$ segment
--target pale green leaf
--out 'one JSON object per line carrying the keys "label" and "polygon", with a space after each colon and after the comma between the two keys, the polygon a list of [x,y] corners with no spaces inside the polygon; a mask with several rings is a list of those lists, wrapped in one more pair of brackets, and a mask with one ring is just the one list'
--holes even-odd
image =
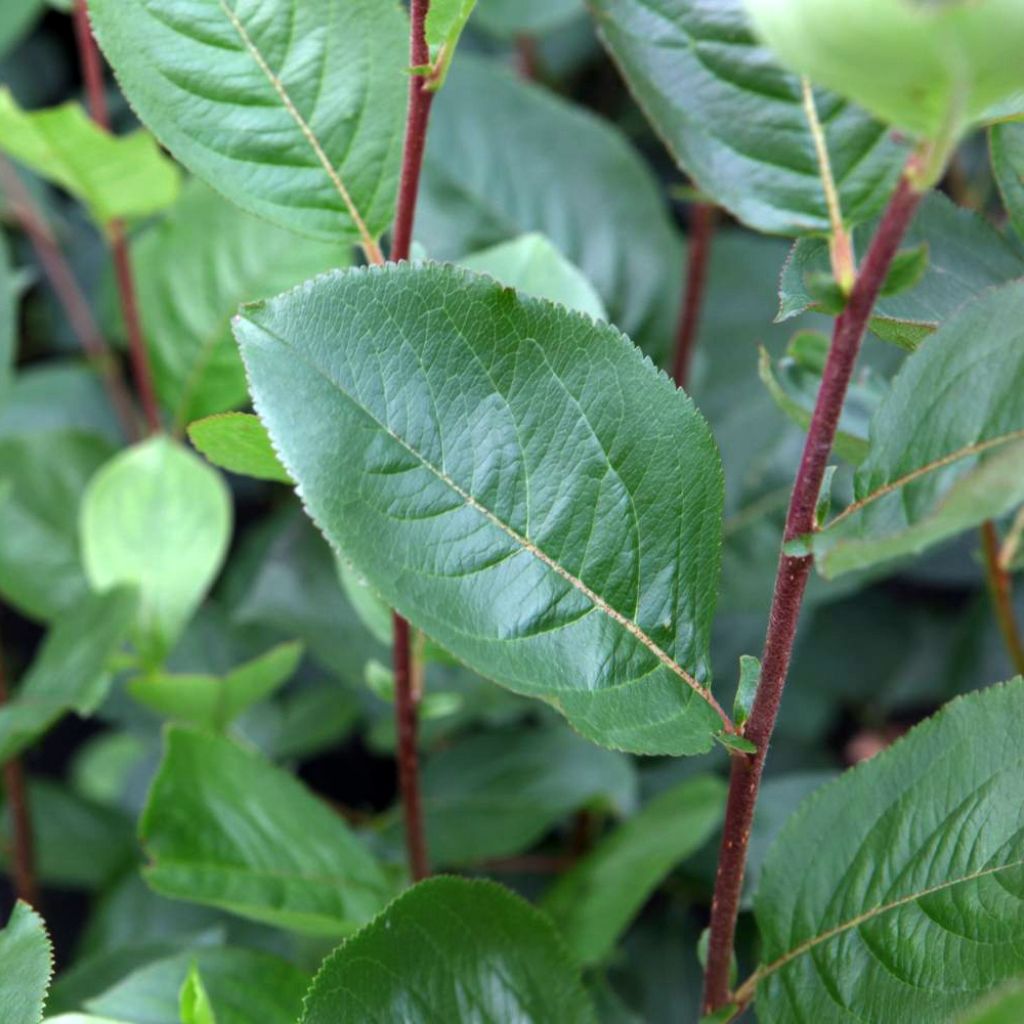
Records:
{"label": "pale green leaf", "polygon": [[[0,438],[0,479],[11,484],[7,500],[0,504],[0,592],[10,604],[33,619],[50,620],[89,594],[89,584],[82,569],[78,525],[79,506],[90,479],[115,451],[108,440],[75,430],[34,429],[32,424],[21,434]],[[50,394],[39,394],[34,400],[48,400]]]}
{"label": "pale green leaf", "polygon": [[126,582],[139,588],[140,604],[136,633],[137,646],[146,664],[157,664],[166,656],[219,571],[230,538],[232,513],[229,496],[219,474],[181,446],[167,438],[157,436],[125,450],[105,465],[91,480],[82,502],[80,525],[83,564],[93,587],[102,588]]}
{"label": "pale green leaf", "polygon": [[293,675],[302,656],[302,644],[293,642],[279,645],[221,677],[216,675],[154,673],[136,678],[129,683],[128,690],[135,699],[162,715],[188,723],[222,731],[248,707],[268,697]]}
{"label": "pale green leaf", "polygon": [[440,89],[444,83],[460,37],[478,0],[433,0],[428,7],[425,25],[426,40],[430,51],[429,88],[433,91]]}
{"label": "pale green leaf", "polygon": [[160,211],[173,203],[178,193],[180,175],[175,165],[163,155],[150,134],[140,131],[121,137],[112,136],[94,123],[76,102],[37,112],[21,111],[8,89],[0,89],[0,149],[43,177],[66,190],[84,203],[97,224],[105,226],[114,220],[140,218]]}
{"label": "pale green leaf", "polygon": [[84,597],[70,610],[57,619],[12,699],[0,708],[0,761],[6,761],[32,744],[64,715],[73,712],[83,716],[92,714],[105,697],[111,682],[109,666],[130,629],[136,606],[136,596],[132,589],[122,587],[100,594]]}
{"label": "pale green leaf", "polygon": [[140,0],[90,0],[90,10],[97,37],[135,111],[163,143],[189,169],[240,206],[288,228],[330,240],[372,243],[391,222],[397,186],[407,89],[408,21],[398,4],[371,0],[178,0],[171,6]]}
{"label": "pale green leaf", "polygon": [[529,232],[543,233],[598,291],[613,323],[651,352],[666,351],[673,335],[682,281],[682,246],[655,178],[625,137],[608,122],[495,65],[468,54],[460,57],[433,107],[416,224],[417,236],[423,239],[432,257],[453,260]]}
{"label": "pale green leaf", "polygon": [[813,538],[816,563],[827,577],[914,553],[991,518],[998,518],[1024,501],[1024,284],[1019,282],[993,290],[955,315],[906,360],[871,422],[869,455],[856,471],[853,502]]}
{"label": "pale green leaf", "polygon": [[19,901],[15,905],[7,924],[0,932],[0,1019],[6,1024],[37,1024],[41,1019],[53,968],[53,956],[51,944],[41,917],[25,903]]}
{"label": "pale green leaf", "polygon": [[764,1024],[816,1020],[885,1024],[898,1020],[942,1024],[986,993],[1024,973],[1024,808],[1021,803],[1019,723],[1024,712],[1024,680],[1020,679],[957,700],[887,750],[815,792],[789,822],[773,846],[764,868],[755,907],[763,945],[756,994],[757,1017]]}
{"label": "pale green leaf", "polygon": [[461,265],[475,272],[487,274],[502,283],[534,297],[545,298],[584,313],[596,319],[608,319],[600,297],[578,268],[568,261],[546,237],[535,232],[470,255],[459,261]]}
{"label": "pale green leaf", "polygon": [[[748,225],[760,231],[790,235],[828,232],[830,224],[814,141],[805,111],[800,78],[782,69],[754,38],[739,0],[594,0],[599,31],[640,105],[682,168],[704,192]],[[817,92],[815,97],[844,218],[849,223],[861,222],[879,211],[891,194],[907,157],[906,144],[893,140],[886,127],[833,94]]]}
{"label": "pale green leaf", "polygon": [[686,395],[660,374],[613,328],[445,265],[399,265],[327,275],[270,303],[248,307],[236,326],[258,411],[316,523],[384,599],[469,667],[521,693],[542,698],[562,711],[583,735],[602,744],[638,752],[676,754],[705,752],[722,724],[706,686],[708,634],[717,590],[723,484],[718,454],[705,422]]}
{"label": "pale green leaf", "polygon": [[277,457],[265,427],[255,415],[244,413],[223,413],[192,422],[188,428],[188,435],[193,444],[211,463],[236,474],[279,483],[292,484],[291,479]]}
{"label": "pale green leaf", "polygon": [[993,127],[990,132],[990,147],[992,167],[1005,209],[1018,236],[1024,237],[1024,123],[1009,123]]}
{"label": "pale green leaf", "polygon": [[576,969],[547,918],[513,893],[491,882],[438,877],[421,883],[399,897],[373,922],[326,959],[306,996],[302,1024],[366,1024],[370,1021],[401,1021],[405,1024],[434,1024],[438,1022],[499,1021],[503,1024],[593,1024],[595,1018]]}
{"label": "pale green leaf", "polygon": [[1017,1024],[1024,1019],[1024,981],[1016,981],[1004,986],[991,996],[987,996],[963,1015],[956,1019],[956,1024]]}
{"label": "pale green leaf", "polygon": [[339,241],[324,242],[301,236],[237,209],[199,181],[192,180],[165,219],[132,243],[132,258],[157,390],[175,425],[244,405],[247,398],[244,374],[230,331],[230,319],[242,302],[272,296],[324,270],[350,264],[350,249]]}
{"label": "pale green leaf", "polygon": [[723,814],[726,785],[714,776],[704,776],[686,781],[651,800],[639,813],[615,830],[569,871],[562,875],[544,896],[542,905],[564,936],[573,954],[586,965],[600,962],[610,954],[622,932],[672,868],[708,841]]}
{"label": "pale green leaf", "polygon": [[174,727],[167,734],[166,754],[155,777],[139,831],[152,861],[145,872],[149,884],[162,895],[209,905],[276,926],[313,934],[340,936],[355,930],[380,910],[393,891],[377,862],[334,811],[311,794],[291,775],[228,740]]}
{"label": "pale green leaf", "polygon": [[180,1024],[217,1024],[216,1016],[208,994],[197,966],[193,963],[182,987],[180,997]]}

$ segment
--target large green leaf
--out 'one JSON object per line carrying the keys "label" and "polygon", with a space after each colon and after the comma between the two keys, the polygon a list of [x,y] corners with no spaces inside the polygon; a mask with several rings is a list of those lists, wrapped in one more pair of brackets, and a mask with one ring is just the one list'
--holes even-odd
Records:
{"label": "large green leaf", "polygon": [[291,229],[333,240],[371,243],[391,222],[397,185],[407,84],[407,21],[398,4],[370,0],[206,0],[176,0],[171,4],[142,0],[91,0],[90,8],[97,37],[135,111],[180,161],[238,205]]}
{"label": "large green leaf", "polygon": [[[804,109],[800,78],[782,69],[753,37],[740,0],[594,0],[600,32],[636,98],[680,165],[704,191],[750,227],[772,233],[792,235],[829,231],[829,217],[813,138]],[[906,145],[894,140],[884,126],[834,95],[818,91],[815,102],[823,126],[844,217],[849,224],[862,221],[879,211],[892,192],[906,158]]]}
{"label": "large green leaf", "polygon": [[247,398],[244,374],[230,331],[230,319],[241,302],[274,295],[326,269],[347,265],[351,260],[346,246],[305,238],[240,210],[194,179],[165,220],[133,243],[132,254],[157,388],[161,400],[177,425],[243,405]]}
{"label": "large green leaf", "polygon": [[914,553],[991,518],[997,518],[1024,501],[1024,282],[994,289],[953,317],[906,361],[871,421],[869,454],[855,476],[855,502],[834,518],[813,540],[819,568],[826,577]]}
{"label": "large green leaf", "polygon": [[[914,287],[894,295],[882,296],[873,310],[870,326],[875,335],[912,350],[960,308],[992,287],[1024,277],[1024,255],[978,213],[958,207],[942,194],[934,191],[925,199],[907,233],[905,244],[909,247],[927,246],[928,263],[924,275]],[[780,282],[779,320],[786,320],[818,305],[807,287],[810,277],[831,271],[827,243],[820,239],[802,239],[795,245],[785,265]],[[873,223],[854,232],[856,247],[865,250],[875,229]]]}
{"label": "large green leaf", "polygon": [[544,34],[562,25],[584,11],[582,0],[479,0],[472,24],[500,37],[510,38],[518,36]]}
{"label": "large green leaf", "polygon": [[[29,424],[23,434],[0,438],[0,480],[10,483],[6,501],[0,502],[0,592],[9,603],[31,618],[49,620],[75,604],[90,591],[82,568],[78,529],[79,505],[89,481],[114,451],[110,443],[102,438],[75,430],[52,431]],[[51,398],[47,393],[32,397],[35,401]]]}
{"label": "large green leaf", "polygon": [[461,55],[433,108],[416,227],[431,256],[451,260],[528,232],[542,232],[578,268],[600,293],[612,322],[651,351],[665,351],[673,333],[682,280],[682,247],[655,179],[625,138],[610,124],[540,88],[523,82],[493,63]]}
{"label": "large green leaf", "polygon": [[790,821],[768,854],[756,903],[763,946],[755,1000],[758,1019],[765,1023],[818,1020],[887,1024],[901,1020],[938,1024],[997,986],[1024,973],[1024,808],[1021,803],[1019,722],[1024,711],[1024,680],[1018,680],[957,700],[886,751],[817,791]]}
{"label": "large green leaf", "polygon": [[164,437],[154,437],[120,453],[93,477],[83,498],[80,525],[83,564],[90,580],[97,589],[127,582],[137,587],[141,596],[136,641],[144,661],[150,665],[160,662],[168,653],[218,572],[230,539],[232,514],[229,495],[218,473],[181,446]]}
{"label": "large green leaf", "polygon": [[51,109],[28,113],[20,109],[7,89],[0,89],[0,149],[80,199],[98,224],[105,225],[113,220],[143,217],[159,211],[173,203],[178,193],[180,176],[176,166],[162,154],[151,136],[142,130],[123,137],[112,136],[94,123],[77,103],[70,103]]}
{"label": "large green leaf", "polygon": [[726,786],[721,780],[709,775],[686,781],[658,796],[553,884],[542,904],[560,929],[574,955],[585,964],[598,963],[611,953],[620,935],[657,886],[674,866],[701,847],[710,837],[723,816]]}
{"label": "large green leaf", "polygon": [[707,688],[707,642],[717,589],[723,484],[719,459],[706,424],[689,399],[647,363],[616,329],[448,266],[398,266],[327,275],[279,299],[249,308],[235,324],[259,413],[315,521],[385,600],[470,667],[518,692],[540,697],[560,709],[582,734],[600,743],[637,752],[681,754],[705,751],[722,725]]}
{"label": "large green leaf", "polygon": [[74,711],[81,715],[91,714],[107,694],[111,679],[108,670],[110,660],[118,651],[131,626],[136,606],[136,594],[129,588],[120,588],[101,594],[85,597],[57,620],[14,697],[0,709],[0,763],[25,749],[65,714]]}
{"label": "large green leaf", "polygon": [[468,865],[521,852],[531,846],[570,813],[598,800],[622,813],[629,811],[636,798],[635,774],[628,758],[581,740],[563,727],[540,730],[474,735],[427,758],[422,777],[423,800],[431,862],[438,866]]}
{"label": "large green leaf", "polygon": [[188,951],[142,967],[100,995],[88,1000],[87,1009],[103,1017],[145,1024],[179,1024],[179,994],[192,968],[199,972],[216,1016],[216,1024],[295,1024],[301,1009],[302,996],[308,985],[308,977],[298,968],[280,958],[249,949],[197,946]]}
{"label": "large green leaf", "polygon": [[1006,211],[1018,235],[1024,238],[1024,123],[1009,123],[995,126],[990,130],[990,147],[993,170]]}
{"label": "large green leaf", "polygon": [[42,918],[24,902],[17,902],[6,926],[0,932],[0,963],[4,967],[0,972],[0,1018],[6,1024],[38,1024],[42,1017],[47,991],[53,968],[52,948]]}
{"label": "large green leaf", "polygon": [[433,1024],[439,1022],[499,1021],[503,1024],[591,1024],[595,1019],[576,970],[548,919],[508,890],[489,882],[439,877],[419,884],[394,901],[374,922],[346,942],[325,961],[306,996],[302,1024],[366,1024],[370,1021],[401,1021],[405,1024]]}
{"label": "large green leaf", "polygon": [[353,931],[378,912],[392,893],[391,885],[372,856],[336,814],[304,788],[294,777],[227,740],[181,728],[172,728],[167,735],[166,753],[153,783],[139,830],[152,862],[145,872],[149,884],[162,895],[215,906],[252,919],[303,932],[338,936]]}

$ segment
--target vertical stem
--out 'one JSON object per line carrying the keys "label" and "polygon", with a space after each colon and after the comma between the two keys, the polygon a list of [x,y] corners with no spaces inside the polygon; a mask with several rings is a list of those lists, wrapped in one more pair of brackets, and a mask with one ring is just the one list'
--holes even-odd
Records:
{"label": "vertical stem", "polygon": [[[787,676],[803,596],[812,563],[810,556],[789,555],[781,552],[763,655],[761,679],[744,735],[758,747],[756,755],[734,755],[711,914],[711,927],[704,996],[705,1013],[715,1010],[729,1003],[729,970],[749,841],[761,776]],[[815,509],[845,397],[868,321],[893,259],[922,196],[904,176],[889,203],[852,290],[847,308],[836,321],[828,357],[790,502],[783,539],[788,542],[815,530]]]}
{"label": "vertical stem", "polygon": [[100,375],[112,406],[128,439],[135,440],[138,435],[135,410],[118,363],[101,332],[89,306],[55,237],[15,170],[5,158],[0,157],[0,183],[9,200],[13,215],[31,243],[46,276],[84,353]]}
{"label": "vertical stem", "polygon": [[685,297],[677,331],[672,368],[672,375],[677,387],[686,387],[699,327],[700,315],[703,303],[711,246],[714,232],[716,212],[713,204],[697,203],[692,207],[691,214]]}
{"label": "vertical stem", "polygon": [[[420,788],[417,734],[420,688],[417,684],[409,623],[397,613],[393,615],[395,698],[398,770],[404,817],[407,854],[411,878],[416,882],[429,874],[429,867]],[[410,76],[408,112],[399,192],[390,258],[395,262],[409,259],[428,124],[433,97],[425,77]],[[430,0],[411,0],[410,64],[415,67],[429,64],[430,56],[425,29]]]}
{"label": "vertical stem", "polygon": [[525,34],[515,37],[515,50],[516,64],[519,75],[524,79],[530,81],[536,81],[539,76],[539,66],[536,41],[534,37]]}
{"label": "vertical stem", "polygon": [[[129,353],[136,388],[150,432],[158,432],[161,428],[159,407],[153,382],[153,377],[139,315],[134,279],[124,227],[120,221],[114,221],[108,226],[123,317],[128,339]],[[74,13],[75,35],[92,118],[105,132],[110,130],[109,114],[106,103],[102,61],[92,33],[89,21],[86,0],[75,0]]]}
{"label": "vertical stem", "polygon": [[[9,759],[3,767],[4,783],[12,826],[11,875],[16,897],[34,907],[39,908],[38,888],[35,876],[34,840],[23,767],[20,758],[16,756]],[[9,696],[2,650],[0,650],[0,706],[6,705]]]}
{"label": "vertical stem", "polygon": [[1024,676],[1024,644],[1016,622],[1012,597],[1012,582],[1010,574],[1001,563],[999,536],[995,525],[990,519],[981,526],[981,533],[987,581],[998,625],[1016,672]]}

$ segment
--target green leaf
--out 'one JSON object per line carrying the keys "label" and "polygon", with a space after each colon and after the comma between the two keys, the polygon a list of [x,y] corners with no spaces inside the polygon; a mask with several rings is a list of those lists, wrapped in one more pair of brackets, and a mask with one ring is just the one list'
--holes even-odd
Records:
{"label": "green leaf", "polygon": [[301,1011],[302,995],[308,985],[308,977],[296,967],[278,957],[248,949],[194,945],[189,951],[159,960],[138,969],[100,995],[87,1000],[87,1007],[91,1012],[117,1020],[153,1024],[207,1024],[203,1017],[179,1017],[182,989],[193,971],[201,977],[217,1024],[294,1024]]}
{"label": "green leaf", "polygon": [[957,700],[887,750],[820,789],[803,804],[776,841],[765,865],[755,908],[763,946],[756,997],[757,1018],[765,1024],[794,1020],[945,1021],[988,991],[1024,973],[1024,812],[1019,798],[1020,768],[1019,724],[1024,710],[1024,680],[1019,679]]}
{"label": "green leaf", "polygon": [[973,1007],[964,1015],[957,1018],[956,1024],[1018,1024],[1024,1017],[1024,981],[1015,981],[998,990],[994,995],[986,997]]}
{"label": "green leaf", "polygon": [[103,594],[86,596],[56,621],[13,698],[0,709],[0,763],[22,752],[66,714],[73,711],[84,717],[92,714],[105,697],[110,685],[109,664],[129,631],[136,605],[136,594],[129,588],[118,588]]}
{"label": "green leaf", "polygon": [[302,657],[303,649],[300,643],[293,642],[279,645],[221,677],[213,675],[153,673],[132,680],[127,688],[133,697],[158,713],[187,723],[222,731],[248,707],[268,697],[294,674]]}
{"label": "green leaf", "polygon": [[927,242],[915,247],[898,251],[893,259],[888,273],[883,284],[880,295],[888,297],[907,291],[920,283],[928,267],[929,252]]}
{"label": "green leaf", "polygon": [[[911,350],[968,302],[980,296],[991,287],[1024,277],[1024,257],[979,214],[958,207],[937,191],[926,198],[906,236],[907,247],[928,246],[928,265],[920,282],[905,292],[879,299],[870,322],[871,331],[883,339]],[[794,248],[781,275],[779,321],[787,319],[817,305],[806,286],[806,275],[829,270],[827,244],[821,239],[801,239]],[[853,234],[858,249],[865,249],[874,227],[866,226]]]}
{"label": "green leaf", "polygon": [[197,966],[193,962],[182,988],[180,998],[180,1024],[217,1024],[216,1017],[208,994]]}
{"label": "green leaf", "polygon": [[592,1024],[596,1020],[576,970],[548,919],[512,892],[491,882],[441,877],[422,882],[399,897],[378,918],[334,952],[322,966],[306,996],[302,1024],[365,1024],[369,1020],[402,1020],[404,1024],[433,1024],[441,1021],[488,1020],[511,1024]]}
{"label": "green leaf", "polygon": [[[741,0],[594,0],[599,32],[636,98],[681,167],[703,191],[753,229],[771,233],[793,235],[829,232],[830,222],[812,133],[805,113],[800,78],[783,70],[752,36]],[[906,144],[893,140],[886,127],[833,94],[817,92],[815,98],[845,221],[856,224],[878,212],[891,194],[907,157]]]}
{"label": "green leaf", "polygon": [[16,339],[19,293],[16,275],[11,265],[7,242],[4,236],[0,232],[0,406],[7,400],[13,374],[13,366],[16,355]]}
{"label": "green leaf", "polygon": [[468,54],[461,56],[433,107],[416,223],[417,236],[427,242],[431,256],[450,261],[529,232],[542,232],[599,292],[612,322],[653,353],[666,351],[674,332],[682,277],[682,243],[670,219],[659,184],[623,135],[606,121],[490,63]]}
{"label": "green leaf", "polygon": [[39,16],[43,8],[43,0],[5,0],[0,13],[0,56],[3,56],[19,42],[21,38],[31,27],[33,23]]}
{"label": "green leaf", "polygon": [[[249,307],[236,325],[257,408],[314,521],[386,601],[468,666],[521,693],[542,698],[561,710],[584,737],[634,752],[676,754],[706,752],[722,723],[706,688],[708,634],[717,588],[722,498],[721,468],[707,425],[687,397],[656,371],[615,329],[447,266],[392,266],[331,274],[269,303]],[[487,437],[486,448],[467,441]]]}
{"label": "green leaf", "polygon": [[132,255],[141,307],[145,312],[146,335],[159,397],[176,425],[247,404],[244,372],[230,333],[230,320],[242,302],[272,296],[324,270],[350,264],[350,249],[341,243],[311,240],[237,209],[199,181],[192,180],[166,218],[133,242]]}
{"label": "green leaf", "polygon": [[725,748],[730,751],[750,755],[757,753],[757,747],[753,742],[741,736],[721,731],[715,735],[715,739]]}
{"label": "green leaf", "polygon": [[954,316],[905,362],[871,421],[869,455],[858,469],[854,484],[855,502],[833,519],[813,540],[817,564],[828,577],[915,553],[991,518],[998,518],[1024,501],[1024,349],[1021,324],[1024,320],[1024,284],[1016,283],[992,291]]}
{"label": "green leaf", "polygon": [[289,484],[293,482],[277,457],[265,427],[255,415],[244,413],[224,413],[192,422],[188,428],[188,435],[194,446],[213,464],[236,474],[268,481]]}
{"label": "green leaf", "polygon": [[83,565],[93,587],[102,588],[125,582],[137,587],[141,598],[135,640],[146,665],[157,665],[168,653],[217,574],[229,543],[232,513],[229,495],[219,475],[181,446],[164,437],[155,437],[125,450],[105,465],[91,480],[82,502],[80,525]]}
{"label": "green leaf", "polygon": [[985,117],[986,109],[1024,88],[1024,76],[1015,57],[1024,43],[1024,11],[1016,0],[913,0],[895,3],[889,0],[746,0],[746,7],[757,30],[790,67],[860,103],[887,122],[927,139],[955,139],[968,125]]}
{"label": "green leaf", "polygon": [[537,233],[530,233],[466,257],[459,261],[461,265],[475,272],[489,275],[501,283],[538,298],[544,298],[584,313],[598,320],[607,320],[607,315],[600,297],[579,269],[569,262],[545,236]]}
{"label": "green leaf", "polygon": [[0,1018],[6,1024],[38,1024],[42,1017],[46,996],[53,970],[53,958],[52,947],[41,917],[25,903],[19,901],[15,905],[7,924],[0,932],[0,963],[4,964],[0,976]]}
{"label": "green leaf", "polygon": [[180,175],[175,165],[163,155],[151,136],[142,130],[123,137],[115,137],[96,125],[77,103],[68,103],[55,108],[29,113],[20,109],[7,88],[0,90],[0,149],[48,180],[58,185],[82,201],[97,224],[107,226],[112,220],[141,218],[160,211],[174,202],[180,185]]}
{"label": "green leaf", "polygon": [[990,131],[990,148],[992,168],[1006,211],[1018,236],[1024,237],[1024,123],[1009,123],[995,126]]}
{"label": "green leaf", "polygon": [[572,953],[585,965],[598,963],[611,954],[619,937],[659,884],[677,864],[701,847],[710,837],[722,818],[726,787],[722,781],[709,775],[687,780],[656,797],[638,813],[601,842],[575,866],[559,878],[546,893],[542,905],[566,939]]}
{"label": "green leaf", "polygon": [[478,0],[433,0],[428,9],[425,25],[425,33],[431,56],[430,79],[430,87],[434,92],[443,86],[461,34]]}
{"label": "green leaf", "polygon": [[90,10],[97,37],[135,111],[179,161],[235,203],[289,229],[335,241],[363,242],[369,247],[393,219],[406,103],[408,21],[397,4],[368,0],[277,0],[245,6],[223,0],[178,0],[171,9],[141,0],[90,0]]}
{"label": "green leaf", "polygon": [[738,727],[742,727],[749,717],[760,681],[761,673],[761,661],[755,657],[747,655],[742,655],[739,661],[739,681],[734,701],[733,718]]}
{"label": "green leaf", "polygon": [[543,35],[566,24],[585,10],[582,0],[480,0],[472,25],[501,38]]}
{"label": "green leaf", "polygon": [[[519,853],[533,846],[544,834],[573,812],[597,801],[625,814],[636,800],[636,778],[631,763],[622,755],[595,747],[563,728],[472,735],[430,756],[425,762],[422,780],[422,795],[431,862],[441,867],[470,865]],[[400,843],[401,833],[397,819],[390,835],[396,846]]]}
{"label": "green leaf", "polygon": [[[79,506],[89,481],[115,450],[107,440],[75,430],[54,431],[28,424],[25,433],[0,438],[0,479],[11,485],[6,501],[0,503],[0,592],[9,603],[31,618],[47,621],[72,607],[89,593],[89,585],[82,568],[78,526]],[[38,398],[49,401],[50,394],[41,394]]]}
{"label": "green leaf", "polygon": [[145,872],[148,883],[161,895],[214,906],[274,926],[317,935],[345,935],[366,922],[383,906],[393,890],[376,861],[337,815],[292,776],[225,739],[176,727],[168,731],[165,755],[153,783],[139,831],[152,861]]}

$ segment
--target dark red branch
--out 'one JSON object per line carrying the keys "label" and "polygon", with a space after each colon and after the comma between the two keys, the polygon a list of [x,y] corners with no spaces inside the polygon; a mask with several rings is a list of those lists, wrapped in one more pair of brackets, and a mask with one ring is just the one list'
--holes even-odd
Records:
{"label": "dark red branch", "polygon": [[[407,621],[396,613],[393,617],[393,663],[394,667],[398,773],[403,807],[408,865],[413,882],[430,874],[421,799],[417,736],[420,689],[417,683],[410,628]],[[395,262],[409,260],[428,124],[433,97],[426,77],[413,75],[410,80],[408,111],[399,192],[390,258]],[[431,61],[425,30],[430,0],[411,0],[410,62],[412,67],[424,67]]]}
{"label": "dark red branch", "polygon": [[[734,755],[712,909],[704,998],[705,1013],[715,1010],[729,1003],[729,970],[749,842],[763,767],[782,698],[805,588],[813,558],[781,553],[762,660],[761,679],[744,735],[758,747],[756,755]],[[789,506],[784,537],[787,542],[814,532],[817,502],[849,383],[867,324],[894,257],[922,197],[904,177],[890,201],[853,288],[847,308],[836,321],[830,349]]]}
{"label": "dark red branch", "polygon": [[[23,767],[20,757],[14,756],[3,765],[4,783],[12,830],[11,857],[11,878],[16,897],[34,907],[39,908],[39,895],[35,872],[34,838]],[[4,661],[0,651],[0,706],[6,705],[9,697]]]}
{"label": "dark red branch", "polygon": [[713,204],[695,203],[691,210],[685,295],[676,336],[672,370],[672,375],[677,386],[683,388],[687,386],[690,367],[696,344],[704,298],[711,246],[714,233],[716,214]]}
{"label": "dark red branch", "polygon": [[[136,389],[149,429],[155,433],[162,428],[148,352],[143,335],[128,247],[123,225],[116,220],[109,227],[110,239],[123,318],[128,341],[130,359]],[[109,115],[106,102],[102,60],[94,39],[89,21],[86,0],[75,0],[74,17],[76,41],[92,119],[105,131],[110,131]]]}
{"label": "dark red branch", "polygon": [[1017,624],[1014,608],[1010,573],[1002,566],[1000,559],[1000,542],[995,523],[986,520],[981,529],[983,550],[987,581],[999,629],[1016,672],[1024,676],[1024,642]]}

